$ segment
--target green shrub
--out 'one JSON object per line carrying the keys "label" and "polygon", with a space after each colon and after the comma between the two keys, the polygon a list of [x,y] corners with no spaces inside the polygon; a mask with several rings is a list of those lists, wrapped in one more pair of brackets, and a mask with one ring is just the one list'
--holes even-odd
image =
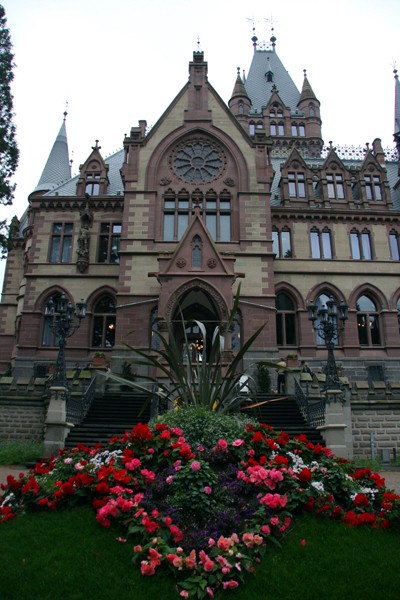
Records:
{"label": "green shrub", "polygon": [[170,427],[179,427],[184,430],[184,435],[189,444],[195,448],[200,445],[209,450],[215,447],[219,439],[225,439],[228,443],[233,441],[243,435],[243,427],[247,424],[257,425],[257,421],[248,416],[238,413],[228,415],[220,413],[214,413],[203,407],[197,407],[195,408],[183,408],[177,411],[170,411],[159,416],[154,422],[164,422]]}
{"label": "green shrub", "polygon": [[262,393],[270,393],[271,389],[271,377],[269,369],[267,363],[260,361],[262,362],[257,362],[256,367],[256,379],[259,391]]}

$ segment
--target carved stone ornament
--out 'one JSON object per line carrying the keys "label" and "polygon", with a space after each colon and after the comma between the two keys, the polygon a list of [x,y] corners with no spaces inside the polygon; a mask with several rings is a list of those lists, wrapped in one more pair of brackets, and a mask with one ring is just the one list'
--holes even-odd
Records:
{"label": "carved stone ornament", "polygon": [[224,181],[224,182],[227,186],[232,187],[235,185],[235,182],[233,178],[229,177],[227,177]]}
{"label": "carved stone ornament", "polygon": [[187,263],[185,258],[181,257],[182,258],[178,258],[176,262],[177,267],[181,269],[185,267]]}
{"label": "carved stone ornament", "polygon": [[77,261],[76,266],[77,264],[77,268],[80,273],[84,273],[88,269],[89,263],[88,259],[84,257],[80,257]]}
{"label": "carved stone ornament", "polygon": [[170,179],[167,177],[162,177],[160,180],[160,184],[161,186],[165,186],[171,183],[171,179]]}
{"label": "carved stone ornament", "polygon": [[210,269],[214,269],[217,265],[217,262],[215,258],[210,258],[209,260],[208,258],[207,264]]}

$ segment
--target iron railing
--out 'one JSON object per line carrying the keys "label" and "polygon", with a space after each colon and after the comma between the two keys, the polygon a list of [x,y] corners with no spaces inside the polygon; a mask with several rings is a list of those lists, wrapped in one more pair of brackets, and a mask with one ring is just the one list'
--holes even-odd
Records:
{"label": "iron railing", "polygon": [[308,396],[304,391],[297,379],[295,379],[295,400],[308,426],[315,428],[315,427],[323,425],[325,422],[325,401],[321,400],[311,403]]}
{"label": "iron railing", "polygon": [[85,417],[92,403],[95,396],[95,391],[96,377],[94,376],[91,380],[89,385],[82,396],[74,396],[69,393],[67,394],[66,403],[66,413],[67,421],[74,423],[75,425],[81,423]]}

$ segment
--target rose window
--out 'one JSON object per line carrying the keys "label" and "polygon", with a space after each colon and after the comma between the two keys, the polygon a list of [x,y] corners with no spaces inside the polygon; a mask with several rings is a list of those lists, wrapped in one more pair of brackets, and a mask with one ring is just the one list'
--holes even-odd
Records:
{"label": "rose window", "polygon": [[178,177],[185,181],[197,184],[206,183],[211,181],[219,176],[223,170],[224,162],[221,151],[214,145],[205,141],[197,140],[195,141],[186,143],[178,148],[175,152],[173,159],[173,168]]}

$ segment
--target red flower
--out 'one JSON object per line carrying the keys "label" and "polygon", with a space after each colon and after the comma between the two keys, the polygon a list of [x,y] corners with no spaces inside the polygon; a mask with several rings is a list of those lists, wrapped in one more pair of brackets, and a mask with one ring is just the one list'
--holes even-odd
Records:
{"label": "red flower", "polygon": [[354,505],[358,507],[362,507],[369,506],[370,503],[368,497],[361,493],[358,493],[355,497],[353,503],[354,501]]}
{"label": "red flower", "polygon": [[303,483],[309,483],[312,479],[312,474],[310,470],[306,467],[302,469],[302,470],[298,475],[298,479]]}
{"label": "red flower", "polygon": [[153,436],[151,431],[147,424],[139,423],[133,428],[132,433],[133,437],[139,440],[152,440]]}

